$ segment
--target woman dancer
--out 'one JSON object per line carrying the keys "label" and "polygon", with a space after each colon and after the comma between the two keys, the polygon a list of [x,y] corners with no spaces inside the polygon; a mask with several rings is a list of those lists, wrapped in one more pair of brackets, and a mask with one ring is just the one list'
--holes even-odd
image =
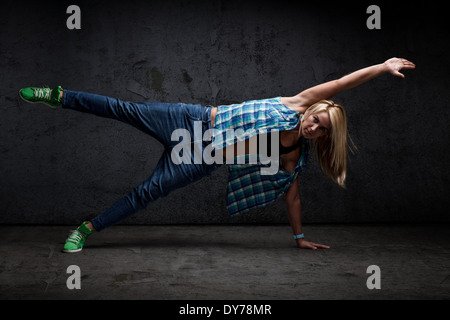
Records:
{"label": "woman dancer", "polygon": [[[48,88],[28,87],[20,90],[19,96],[26,101],[33,103],[44,103],[54,108],[72,109],[122,121],[129,124],[150,135],[162,143],[165,149],[155,169],[149,178],[92,220],[83,222],[78,228],[72,231],[66,241],[63,251],[70,253],[81,251],[87,237],[127,218],[146,207],[149,203],[209,174],[218,168],[231,153],[233,159],[240,155],[248,159],[254,154],[260,154],[257,161],[229,165],[229,179],[227,187],[227,208],[230,215],[240,214],[273,202],[284,193],[290,224],[298,247],[312,249],[330,247],[305,240],[302,228],[298,173],[304,169],[308,151],[308,144],[306,140],[311,141],[319,164],[323,172],[340,186],[345,187],[347,151],[347,132],[346,115],[343,107],[329,99],[341,92],[355,87],[386,73],[403,78],[402,69],[414,69],[416,65],[405,59],[393,58],[382,63],[358,70],[339,79],[321,84],[305,90],[294,96],[248,101],[244,103],[215,107],[176,103],[135,103],[93,94],[67,90],[59,86],[53,89]],[[270,154],[277,156],[275,170],[262,161],[267,145],[259,143],[260,149],[255,149],[251,142],[256,138],[266,142],[270,133]],[[179,142],[180,130],[193,140]],[[180,159],[180,149],[184,154]]]}

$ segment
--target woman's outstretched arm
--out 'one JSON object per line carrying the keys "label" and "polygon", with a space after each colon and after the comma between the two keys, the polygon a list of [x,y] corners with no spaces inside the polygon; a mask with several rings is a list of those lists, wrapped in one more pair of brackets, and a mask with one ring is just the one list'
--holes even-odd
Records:
{"label": "woman's outstretched arm", "polygon": [[375,65],[358,70],[339,79],[328,82],[315,86],[303,91],[294,97],[293,97],[292,102],[299,106],[309,106],[321,100],[326,100],[345,90],[349,90],[383,74],[388,73],[402,78],[406,77],[399,71],[405,69],[415,69],[415,64],[405,59],[397,58],[391,58],[383,63]]}

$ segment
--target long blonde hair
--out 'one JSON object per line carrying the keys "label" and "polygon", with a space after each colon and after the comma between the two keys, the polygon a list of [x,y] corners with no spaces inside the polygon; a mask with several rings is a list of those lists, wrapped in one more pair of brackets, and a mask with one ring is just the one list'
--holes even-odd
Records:
{"label": "long blonde hair", "polygon": [[311,115],[324,111],[328,112],[331,124],[329,131],[326,135],[313,139],[313,145],[319,165],[322,171],[336,183],[345,189],[345,183],[347,168],[347,151],[348,147],[347,138],[348,138],[347,127],[346,112],[342,106],[330,100],[322,100],[309,107],[303,115],[301,123]]}

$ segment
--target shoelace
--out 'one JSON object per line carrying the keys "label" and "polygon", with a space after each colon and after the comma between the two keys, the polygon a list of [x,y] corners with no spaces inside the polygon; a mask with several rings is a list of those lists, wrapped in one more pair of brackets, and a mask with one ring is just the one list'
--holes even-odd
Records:
{"label": "shoelace", "polygon": [[35,97],[38,98],[46,99],[50,100],[51,96],[51,91],[53,91],[49,88],[37,88],[36,90],[35,88],[33,92]]}
{"label": "shoelace", "polygon": [[86,237],[86,235],[78,230],[72,230],[70,235],[68,237],[66,241],[69,241],[77,244],[78,243]]}

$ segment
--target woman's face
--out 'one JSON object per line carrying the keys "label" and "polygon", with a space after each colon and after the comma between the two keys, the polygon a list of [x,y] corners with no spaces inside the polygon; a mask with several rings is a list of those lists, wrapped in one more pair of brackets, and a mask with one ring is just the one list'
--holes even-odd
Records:
{"label": "woman's face", "polygon": [[329,115],[327,111],[323,111],[313,114],[311,114],[308,118],[304,120],[302,125],[300,135],[307,139],[314,139],[325,135],[329,133],[331,127],[331,123]]}

